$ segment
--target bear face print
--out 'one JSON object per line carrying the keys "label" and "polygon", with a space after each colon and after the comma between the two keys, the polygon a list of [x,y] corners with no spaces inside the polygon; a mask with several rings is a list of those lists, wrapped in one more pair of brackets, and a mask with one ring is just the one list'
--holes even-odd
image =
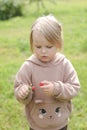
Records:
{"label": "bear face print", "polygon": [[45,118],[46,115],[47,119],[51,119],[50,120],[54,118],[54,114],[55,115],[59,117],[61,116],[61,110],[60,109],[62,108],[58,107],[55,109],[55,111],[53,115],[50,113],[49,113],[43,108],[39,110],[39,118],[41,119]]}
{"label": "bear face print", "polygon": [[68,109],[65,104],[66,103],[62,103],[58,102],[59,103],[55,102],[57,103],[50,103],[40,104],[36,104],[32,109],[31,114],[33,122],[40,127],[44,128],[48,128],[49,126],[52,127],[56,127],[58,126],[66,120],[69,115]]}

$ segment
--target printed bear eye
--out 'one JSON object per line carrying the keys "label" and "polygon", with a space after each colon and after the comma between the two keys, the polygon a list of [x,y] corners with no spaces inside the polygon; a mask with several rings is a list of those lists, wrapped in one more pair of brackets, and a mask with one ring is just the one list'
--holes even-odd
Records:
{"label": "printed bear eye", "polygon": [[57,114],[60,110],[60,107],[57,107],[55,111]]}
{"label": "printed bear eye", "polygon": [[46,110],[44,109],[40,109],[39,112],[40,110],[40,114],[46,114]]}

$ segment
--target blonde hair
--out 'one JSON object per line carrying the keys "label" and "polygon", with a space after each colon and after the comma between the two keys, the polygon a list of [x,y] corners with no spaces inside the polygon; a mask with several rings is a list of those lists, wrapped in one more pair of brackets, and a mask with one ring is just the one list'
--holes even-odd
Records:
{"label": "blonde hair", "polygon": [[38,30],[36,31],[40,31],[49,42],[53,44],[57,45],[58,49],[60,49],[61,51],[63,43],[63,38],[62,27],[59,21],[52,15],[46,15],[48,16],[44,16],[40,17],[33,23],[30,34],[30,42],[31,48],[32,50],[33,38],[33,31]]}

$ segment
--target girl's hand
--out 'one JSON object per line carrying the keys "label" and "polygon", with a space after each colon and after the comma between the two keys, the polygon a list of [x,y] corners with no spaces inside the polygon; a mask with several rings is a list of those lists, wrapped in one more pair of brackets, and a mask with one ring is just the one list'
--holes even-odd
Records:
{"label": "girl's hand", "polygon": [[53,93],[54,88],[54,84],[52,82],[48,81],[44,80],[46,81],[42,81],[40,84],[40,86],[45,94],[51,96]]}
{"label": "girl's hand", "polygon": [[29,95],[32,90],[30,89],[32,88],[27,85],[24,85],[20,87],[18,91],[18,97],[21,99],[26,99]]}

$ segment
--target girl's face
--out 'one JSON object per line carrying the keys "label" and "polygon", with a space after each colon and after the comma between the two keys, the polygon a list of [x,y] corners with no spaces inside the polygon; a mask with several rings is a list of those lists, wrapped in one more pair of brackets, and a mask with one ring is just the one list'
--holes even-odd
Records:
{"label": "girl's face", "polygon": [[41,32],[37,31],[34,31],[33,34],[33,44],[32,42],[33,46],[33,51],[39,60],[43,62],[50,62],[50,61],[54,59],[52,58],[54,58],[57,51],[57,47],[53,44],[52,44],[48,41],[46,39]]}

